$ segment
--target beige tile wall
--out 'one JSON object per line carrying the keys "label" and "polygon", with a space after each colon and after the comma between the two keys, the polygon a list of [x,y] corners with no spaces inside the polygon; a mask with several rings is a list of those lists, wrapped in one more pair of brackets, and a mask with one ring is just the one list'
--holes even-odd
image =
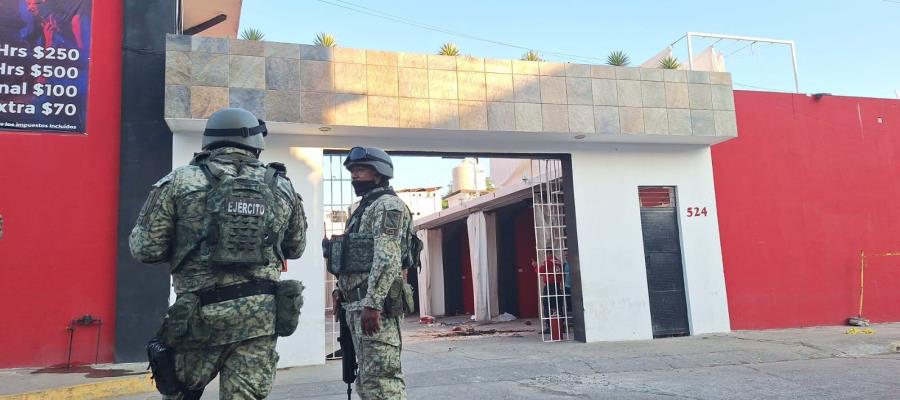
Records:
{"label": "beige tile wall", "polygon": [[363,126],[501,131],[568,132],[587,134],[672,135],[702,135],[737,136],[731,74],[558,63],[442,56],[356,49],[315,47],[307,45],[192,37],[171,35],[167,37],[165,111],[166,118],[206,118],[218,108],[229,106],[246,108],[267,121]]}

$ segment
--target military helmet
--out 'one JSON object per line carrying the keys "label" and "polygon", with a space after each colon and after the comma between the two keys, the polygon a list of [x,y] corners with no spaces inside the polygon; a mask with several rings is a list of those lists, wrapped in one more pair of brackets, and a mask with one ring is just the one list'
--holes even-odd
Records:
{"label": "military helmet", "polygon": [[343,164],[348,171],[355,165],[367,165],[375,169],[381,175],[389,179],[393,177],[393,166],[391,158],[384,150],[373,147],[353,147],[350,151]]}
{"label": "military helmet", "polygon": [[223,108],[212,114],[207,122],[202,141],[202,148],[206,149],[211,145],[225,142],[264,151],[265,146],[263,138],[267,135],[265,123],[261,120],[256,118],[253,113],[241,108]]}

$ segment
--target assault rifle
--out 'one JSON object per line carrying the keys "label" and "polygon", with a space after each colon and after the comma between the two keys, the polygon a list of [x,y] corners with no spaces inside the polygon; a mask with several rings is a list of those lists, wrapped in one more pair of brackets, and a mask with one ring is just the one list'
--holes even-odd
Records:
{"label": "assault rifle", "polygon": [[340,302],[336,302],[335,310],[336,308],[339,314],[340,330],[340,335],[338,339],[341,348],[342,358],[342,379],[347,385],[347,392],[348,400],[352,399],[351,398],[352,389],[351,384],[357,379],[357,374],[358,364],[356,359],[355,350],[348,322],[346,316],[346,311],[339,306]]}

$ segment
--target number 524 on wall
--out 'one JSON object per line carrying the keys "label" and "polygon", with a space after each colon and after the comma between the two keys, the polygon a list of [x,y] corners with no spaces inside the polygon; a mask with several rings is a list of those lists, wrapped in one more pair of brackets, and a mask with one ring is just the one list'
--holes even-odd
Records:
{"label": "number 524 on wall", "polygon": [[687,217],[706,217],[708,214],[707,207],[687,207]]}

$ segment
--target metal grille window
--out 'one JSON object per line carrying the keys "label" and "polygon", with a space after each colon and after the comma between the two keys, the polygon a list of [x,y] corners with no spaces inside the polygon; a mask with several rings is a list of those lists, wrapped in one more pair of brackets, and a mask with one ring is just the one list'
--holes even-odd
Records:
{"label": "metal grille window", "polygon": [[674,208],[674,187],[639,187],[639,194],[640,204],[642,208]]}
{"label": "metal grille window", "polygon": [[[342,164],[346,154],[332,153],[326,153],[323,158],[323,173],[324,213],[326,217],[324,221],[324,229],[326,237],[342,234],[349,216],[349,210],[356,197],[352,189],[350,173],[344,168]],[[337,359],[335,352],[340,348],[337,339],[339,335],[339,324],[334,321],[334,310],[331,298],[331,293],[336,287],[336,280],[334,276],[326,271],[325,276],[325,324],[326,346],[325,350],[327,359]]]}
{"label": "metal grille window", "polygon": [[536,260],[535,267],[537,271],[539,304],[542,338],[544,342],[568,341],[573,339],[569,324],[574,321],[570,315],[571,304],[571,280],[568,261],[563,185],[562,166],[560,160],[531,160],[532,195],[534,218]]}

